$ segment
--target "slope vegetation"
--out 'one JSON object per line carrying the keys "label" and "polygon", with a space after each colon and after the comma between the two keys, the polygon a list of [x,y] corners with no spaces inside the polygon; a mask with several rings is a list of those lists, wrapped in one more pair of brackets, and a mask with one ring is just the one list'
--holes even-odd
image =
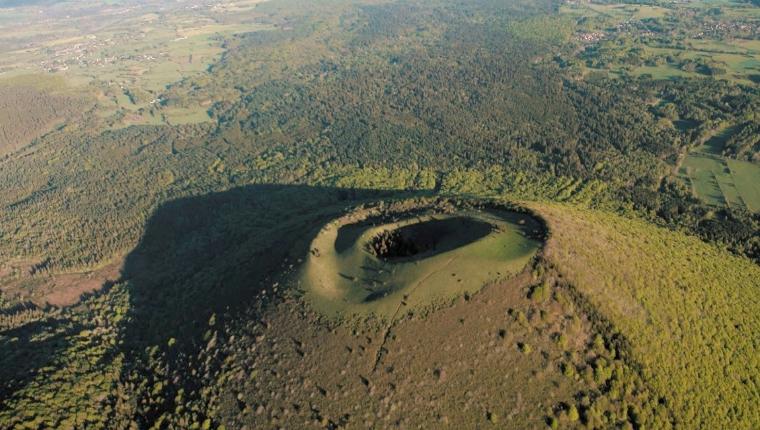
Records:
{"label": "slope vegetation", "polygon": [[82,110],[84,103],[80,100],[75,98],[41,91],[31,86],[7,86],[0,83],[0,157],[15,151],[29,144],[34,139],[51,130],[55,125],[63,122]]}
{"label": "slope vegetation", "polygon": [[661,401],[672,411],[676,425],[688,428],[759,428],[760,411],[757,407],[760,369],[759,333],[760,323],[760,267],[692,237],[614,215],[557,205],[537,204],[535,208],[545,217],[551,232],[545,255],[566,277],[612,324],[630,343],[635,361],[640,363],[645,380],[662,396]]}

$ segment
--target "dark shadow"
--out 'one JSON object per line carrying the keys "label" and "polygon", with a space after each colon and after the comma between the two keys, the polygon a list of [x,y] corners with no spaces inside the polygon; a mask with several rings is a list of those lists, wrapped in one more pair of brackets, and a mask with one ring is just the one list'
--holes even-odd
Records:
{"label": "dark shadow", "polygon": [[721,131],[710,138],[704,143],[701,149],[702,151],[712,155],[722,156],[726,144],[732,136],[740,130],[740,126],[736,125],[733,125]]}
{"label": "dark shadow", "polygon": [[187,368],[201,369],[209,363],[195,363],[199,352],[208,350],[209,343],[223,342],[223,324],[233,321],[245,311],[248,319],[252,311],[279,299],[272,293],[274,285],[281,283],[283,275],[307,255],[311,240],[325,223],[345,212],[346,208],[364,201],[404,195],[379,191],[279,185],[254,185],[197,197],[184,198],[166,203],[158,208],[147,223],[142,240],[125,261],[121,282],[127,282],[130,299],[129,323],[125,330],[123,347],[130,367],[123,373],[134,379],[149,378],[149,372],[142,372],[156,365],[156,353],[148,350],[157,345],[168,368],[166,372],[173,383],[163,395],[164,403],[144,402],[152,406],[142,410],[136,418],[141,425],[152,423],[164,412],[175,410],[174,398],[179,389],[184,389],[186,402],[206,383],[203,370],[193,375]]}
{"label": "dark shadow", "polygon": [[[281,298],[282,288],[276,294],[273,287],[307,254],[310,242],[323,225],[357,204],[392,197],[409,197],[411,193],[289,185],[253,185],[201,196],[183,198],[162,204],[147,221],[141,240],[125,260],[118,284],[127,289],[129,304],[119,344],[109,347],[105,360],[123,356],[122,387],[134,387],[135,421],[139,428],[148,428],[164,413],[178,408],[177,394],[184,389],[183,404],[200,398],[200,388],[209,385],[224,355],[220,348],[209,347],[211,341],[220,345],[224,342],[224,325],[255,314]],[[0,331],[0,406],[15,393],[27,386],[45,368],[58,365],[56,358],[70,349],[72,341],[84,328],[69,315],[87,311],[88,302],[107,296],[112,283],[108,283],[100,292],[84,295],[79,304],[55,317],[50,316]],[[156,397],[140,387],[152,387],[162,382],[166,385],[161,395]],[[7,312],[24,311],[7,307]]]}
{"label": "dark shadow", "polygon": [[[165,203],[156,209],[145,225],[142,238],[125,260],[121,277],[116,283],[119,292],[125,290],[130,303],[123,318],[118,342],[108,348],[103,359],[109,361],[118,356],[122,364],[119,388],[125,390],[134,409],[128,412],[138,428],[149,428],[162,414],[203,402],[201,388],[213,385],[227,353],[224,327],[246,321],[257,321],[268,306],[281,300],[285,285],[282,281],[308,254],[311,241],[324,224],[346,213],[347,209],[367,202],[423,194],[291,185],[252,185],[200,196],[182,198]],[[83,330],[74,319],[59,322],[49,319],[0,333],[0,398],[8,398],[10,394],[27,385],[39,370],[56,364],[55,357],[69,349],[68,341]],[[86,314],[90,302],[96,299],[109,300],[109,289],[105,288],[63,315]],[[415,232],[434,239],[441,231],[434,222],[420,224],[435,229]],[[383,288],[373,289],[370,300],[387,293]],[[484,222],[483,231],[492,227]],[[455,217],[451,222],[463,222]]]}
{"label": "dark shadow", "polygon": [[426,258],[456,249],[483,238],[493,231],[494,226],[486,222],[467,217],[459,217],[437,219],[421,222],[417,222],[389,231],[385,231],[370,239],[367,245],[369,251],[379,258],[386,261],[407,261]]}
{"label": "dark shadow", "polygon": [[[147,428],[162,415],[201,398],[200,388],[214,383],[217,370],[224,359],[225,325],[256,317],[271,304],[281,299],[283,277],[307,255],[311,241],[324,224],[359,204],[383,199],[419,196],[424,193],[412,193],[286,185],[253,185],[201,196],[183,198],[162,204],[147,221],[141,241],[125,259],[121,278],[115,283],[128,292],[129,306],[124,319],[119,343],[109,347],[104,360],[122,356],[121,387],[129,387],[130,402],[135,405],[133,418],[138,428]],[[27,385],[39,370],[55,364],[55,358],[70,346],[67,342],[83,329],[73,321],[49,319],[0,333],[0,400]],[[90,300],[109,297],[106,289],[87,297],[76,307],[86,310]],[[151,388],[164,383],[160,395],[151,394]],[[378,298],[387,291],[378,288],[369,299]],[[180,401],[177,395],[181,389],[184,394]]]}
{"label": "dark shadow", "polygon": [[340,254],[353,246],[364,231],[366,231],[366,227],[365,223],[354,223],[344,225],[339,228],[338,231],[335,243],[335,251]]}
{"label": "dark shadow", "polygon": [[57,356],[69,346],[68,338],[81,330],[81,326],[68,324],[62,319],[46,319],[44,320],[31,322],[9,330],[2,331],[0,338],[0,407],[4,407],[4,401],[11,398],[11,394],[24,387],[37,376],[39,370],[54,363]]}
{"label": "dark shadow", "polygon": [[685,133],[698,127],[699,122],[695,120],[689,120],[679,119],[673,121],[673,125],[680,131]]}
{"label": "dark shadow", "polygon": [[364,303],[368,303],[381,299],[385,297],[393,291],[393,289],[391,288],[383,288],[383,289],[376,291],[371,292],[370,294],[365,297],[363,301]]}

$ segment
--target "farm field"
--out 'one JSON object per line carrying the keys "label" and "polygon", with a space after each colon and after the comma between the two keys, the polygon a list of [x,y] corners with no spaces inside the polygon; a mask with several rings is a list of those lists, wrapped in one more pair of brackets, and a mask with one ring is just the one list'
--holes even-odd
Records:
{"label": "farm field", "polygon": [[731,159],[721,155],[725,143],[735,131],[737,127],[727,127],[690,152],[683,161],[680,169],[680,173],[697,197],[712,205],[722,207],[727,206],[756,212],[760,211],[760,165],[756,163]]}
{"label": "farm field", "polygon": [[733,181],[748,209],[755,212],[760,211],[760,183],[760,164],[728,159],[727,162]]}
{"label": "farm field", "polygon": [[[760,43],[757,38],[757,23],[760,18],[755,9],[738,2],[713,3],[712,8],[719,7],[721,12],[714,17],[710,16],[710,3],[697,2],[677,6],[671,5],[664,7],[649,5],[615,4],[611,5],[591,4],[564,6],[559,10],[566,16],[583,17],[576,20],[576,31],[581,39],[590,38],[582,57],[588,63],[584,67],[597,68],[601,65],[615,76],[650,76],[654,79],[699,78],[709,76],[749,85],[756,83],[760,76]],[[694,21],[691,25],[683,25],[696,15],[709,18]],[[741,18],[742,24],[729,23],[727,17]],[[737,28],[734,35],[728,28]]]}
{"label": "farm field", "polygon": [[687,178],[693,189],[696,196],[715,206],[726,206],[742,208],[755,212],[760,211],[760,202],[757,183],[760,183],[760,166],[755,163],[729,159],[722,157],[697,152],[689,154],[685,159],[682,165],[681,172]]}
{"label": "farm field", "polygon": [[[159,125],[169,121],[173,124],[194,124],[210,121],[204,110],[196,105],[203,101],[185,102],[186,106],[161,112],[162,95],[172,85],[188,77],[204,73],[224,52],[222,42],[233,35],[270,29],[266,25],[230,19],[242,11],[250,12],[260,2],[239,2],[234,9],[220,8],[209,10],[197,8],[185,9],[180,6],[171,12],[141,14],[140,11],[150,7],[150,3],[132,7],[114,6],[111,14],[102,23],[94,23],[87,14],[69,16],[67,25],[48,25],[31,23],[34,17],[21,15],[21,23],[7,23],[0,41],[8,40],[0,67],[0,81],[24,79],[31,82],[65,76],[69,93],[83,94],[97,97],[96,110],[110,128],[123,128],[132,125]],[[11,50],[15,46],[12,41],[25,40],[33,37],[39,42],[26,44],[22,50]],[[49,14],[54,17],[58,9],[53,7]]]}

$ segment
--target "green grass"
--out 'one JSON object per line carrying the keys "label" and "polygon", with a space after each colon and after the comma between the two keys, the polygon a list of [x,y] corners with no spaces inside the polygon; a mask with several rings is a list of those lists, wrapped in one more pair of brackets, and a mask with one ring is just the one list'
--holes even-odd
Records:
{"label": "green grass", "polygon": [[[404,316],[407,309],[439,303],[465,293],[474,293],[488,283],[517,273],[526,265],[538,248],[539,242],[526,236],[526,230],[541,228],[527,215],[504,211],[482,212],[471,210],[461,210],[454,214],[407,215],[405,219],[376,226],[355,224],[370,214],[360,212],[328,224],[315,238],[310,248],[312,252],[299,277],[310,301],[319,310],[330,315],[374,315],[389,319]],[[380,258],[367,251],[366,245],[381,232],[404,228],[427,228],[434,223],[442,225],[436,246],[441,251],[423,253],[418,256],[390,260]],[[493,226],[499,229],[483,236],[477,233],[484,225],[488,232]]]}
{"label": "green grass", "polygon": [[686,156],[682,164],[680,174],[688,178],[695,196],[712,205],[747,209],[754,212],[760,212],[760,164],[726,158],[721,156],[724,144],[736,131],[736,127],[728,127],[721,130]]}
{"label": "green grass", "polygon": [[724,176],[726,167],[722,161],[712,157],[693,155],[689,155],[684,161],[682,167],[682,171],[689,176],[693,185],[693,191],[696,196],[709,204],[717,206],[724,206],[726,202],[718,181],[717,175]]}
{"label": "green grass", "polygon": [[712,205],[744,208],[754,211],[760,210],[760,202],[756,185],[759,180],[758,171],[760,167],[751,163],[731,160],[722,156],[725,143],[737,130],[736,125],[719,129],[716,133],[695,149],[686,157],[682,165],[682,174],[688,176],[694,193],[699,198]]}
{"label": "green grass", "polygon": [[66,78],[61,76],[42,74],[35,74],[22,72],[7,74],[0,74],[0,85],[7,86],[14,86],[31,87],[43,91],[53,92],[62,91],[71,85]]}
{"label": "green grass", "polygon": [[173,125],[195,124],[205,122],[211,120],[206,109],[200,107],[186,108],[166,108],[161,110],[167,123]]}
{"label": "green grass", "polygon": [[659,80],[663,80],[672,79],[680,77],[693,77],[697,75],[696,73],[691,73],[666,64],[655,66],[647,66],[637,67],[633,70],[632,75],[639,76],[647,74],[651,75],[652,79]]}
{"label": "green grass", "polygon": [[728,127],[722,128],[704,142],[705,143],[696,148],[695,151],[719,156],[723,156],[723,151],[725,144],[738,130],[738,126],[732,126]]}
{"label": "green grass", "polygon": [[640,5],[612,4],[607,5],[597,4],[589,4],[579,7],[562,5],[559,12],[563,15],[567,14],[583,16],[601,16],[609,18],[619,22],[630,19],[639,19],[660,18],[665,17],[669,10],[658,6]]}
{"label": "green grass", "polygon": [[137,108],[136,106],[124,92],[121,91],[116,94],[116,101],[117,105],[123,108],[131,110],[136,110]]}
{"label": "green grass", "polygon": [[734,160],[729,159],[727,162],[729,168],[735,185],[737,189],[748,209],[754,212],[760,212],[760,165],[744,161]]}
{"label": "green grass", "polygon": [[[757,74],[760,69],[760,45],[757,40],[740,39],[748,35],[738,35],[725,40],[719,39],[674,38],[668,35],[671,30],[665,25],[666,31],[655,38],[647,36],[637,38],[637,31],[624,31],[618,34],[608,31],[616,25],[631,21],[658,19],[662,21],[665,16],[681,16],[689,5],[680,5],[664,8],[654,6],[626,4],[592,4],[581,6],[562,6],[559,14],[577,19],[583,31],[599,31],[607,33],[609,40],[595,44],[603,47],[601,56],[602,60],[611,71],[618,76],[623,76],[623,69],[636,76],[648,74],[655,79],[671,79],[679,77],[706,77],[699,72],[690,72],[682,70],[679,64],[662,64],[658,66],[651,66],[651,60],[656,60],[657,64],[664,63],[667,57],[683,60],[696,60],[716,68],[725,69],[726,73],[716,75],[717,78],[748,85],[752,84],[751,75]],[[744,18],[748,15],[746,5],[735,3],[722,3],[723,9],[727,17],[733,14]],[[671,31],[680,32],[679,26],[688,33],[692,27],[701,25],[698,20],[693,22],[686,20]],[[628,60],[630,52],[634,52],[634,57],[640,57],[640,61],[632,62]],[[708,3],[702,2],[693,2],[701,8],[706,8]]]}

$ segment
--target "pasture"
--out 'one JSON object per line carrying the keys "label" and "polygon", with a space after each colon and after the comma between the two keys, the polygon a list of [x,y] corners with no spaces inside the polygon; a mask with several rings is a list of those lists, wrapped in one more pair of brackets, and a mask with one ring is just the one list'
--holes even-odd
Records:
{"label": "pasture", "polygon": [[[586,64],[580,68],[604,68],[617,77],[650,75],[653,79],[666,80],[684,77],[701,78],[708,76],[748,85],[755,83],[760,75],[760,43],[752,34],[750,24],[740,24],[728,31],[725,23],[730,17],[744,23],[756,18],[758,10],[736,2],[694,2],[687,5],[662,7],[632,4],[599,4],[565,5],[560,8],[561,15],[575,19],[578,38],[592,50],[582,55]],[[720,6],[721,15],[714,17],[709,10],[716,6]],[[583,38],[593,34],[591,39]]]}
{"label": "pasture", "polygon": [[734,160],[703,152],[693,151],[684,159],[679,173],[690,185],[695,196],[712,205],[746,209],[755,212],[760,211],[760,165],[744,161]]}
{"label": "pasture", "polygon": [[[76,15],[71,11],[64,11],[74,17],[51,26],[51,20],[42,20],[32,14],[21,14],[17,22],[6,20],[0,22],[0,79],[14,81],[30,76],[33,82],[65,81],[67,85],[55,85],[57,89],[65,88],[69,92],[86,93],[97,97],[97,118],[102,118],[107,128],[122,128],[130,125],[185,124],[209,121],[205,109],[192,108],[192,102],[178,110],[154,111],[152,102],[161,99],[168,88],[184,79],[206,72],[211,64],[218,61],[224,51],[223,42],[236,34],[266,30],[273,28],[241,17],[240,12],[253,10],[259,1],[247,1],[216,8],[181,9],[172,14],[142,13],[141,7],[118,9],[114,13],[101,16],[96,20],[89,14]],[[51,14],[60,13],[53,8]]]}

